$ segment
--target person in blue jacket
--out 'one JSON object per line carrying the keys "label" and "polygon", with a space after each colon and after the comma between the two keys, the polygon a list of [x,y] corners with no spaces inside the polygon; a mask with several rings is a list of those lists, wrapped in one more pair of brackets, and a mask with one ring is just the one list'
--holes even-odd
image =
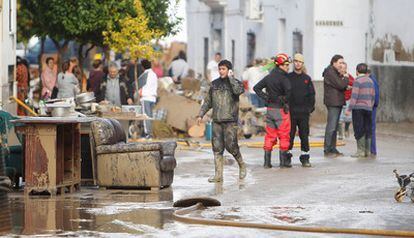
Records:
{"label": "person in blue jacket", "polygon": [[370,69],[369,71],[369,76],[372,80],[374,84],[375,92],[375,98],[374,105],[372,113],[372,132],[371,149],[371,153],[374,157],[375,156],[377,155],[376,142],[376,116],[377,108],[379,104],[379,100],[380,94],[378,81],[375,75],[371,73]]}

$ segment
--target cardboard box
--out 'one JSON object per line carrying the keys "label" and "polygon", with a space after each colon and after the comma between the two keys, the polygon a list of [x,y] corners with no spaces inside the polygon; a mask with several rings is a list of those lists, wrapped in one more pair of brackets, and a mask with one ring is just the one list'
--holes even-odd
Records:
{"label": "cardboard box", "polygon": [[172,94],[162,94],[159,101],[154,109],[167,109],[167,115],[166,122],[171,126],[179,130],[184,131],[188,131],[187,122],[188,119],[195,118],[198,114],[200,110],[201,106],[200,104],[194,101],[178,95]]}

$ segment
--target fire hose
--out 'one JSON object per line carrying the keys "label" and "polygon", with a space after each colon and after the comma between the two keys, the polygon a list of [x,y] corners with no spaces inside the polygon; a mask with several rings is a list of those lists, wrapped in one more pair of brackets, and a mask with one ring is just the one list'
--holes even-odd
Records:
{"label": "fire hose", "polygon": [[414,237],[414,231],[398,230],[367,229],[345,228],[323,227],[313,227],[280,225],[260,223],[244,222],[233,221],[213,219],[189,217],[188,214],[192,212],[204,209],[210,206],[221,206],[220,202],[211,198],[199,197],[201,198],[194,198],[178,200],[178,201],[174,203],[174,207],[185,207],[174,211],[173,216],[177,221],[193,224],[236,227],[245,228],[250,228],[274,230],[286,231],[301,232],[324,233],[368,235],[382,236],[403,237]]}

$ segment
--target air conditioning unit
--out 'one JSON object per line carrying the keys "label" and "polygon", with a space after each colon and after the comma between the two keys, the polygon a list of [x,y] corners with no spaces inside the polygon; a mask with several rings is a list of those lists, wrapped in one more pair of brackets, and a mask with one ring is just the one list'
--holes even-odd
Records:
{"label": "air conditioning unit", "polygon": [[262,6],[260,0],[248,0],[247,3],[247,9],[246,13],[248,19],[254,21],[262,21],[263,19],[263,11]]}

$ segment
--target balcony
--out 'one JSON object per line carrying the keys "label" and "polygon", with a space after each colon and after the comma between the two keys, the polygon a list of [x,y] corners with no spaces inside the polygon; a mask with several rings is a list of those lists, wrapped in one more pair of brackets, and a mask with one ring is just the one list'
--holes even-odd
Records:
{"label": "balcony", "polygon": [[227,4],[227,1],[225,0],[200,0],[200,2],[202,2],[206,4],[208,6],[213,10],[220,10],[224,8]]}

